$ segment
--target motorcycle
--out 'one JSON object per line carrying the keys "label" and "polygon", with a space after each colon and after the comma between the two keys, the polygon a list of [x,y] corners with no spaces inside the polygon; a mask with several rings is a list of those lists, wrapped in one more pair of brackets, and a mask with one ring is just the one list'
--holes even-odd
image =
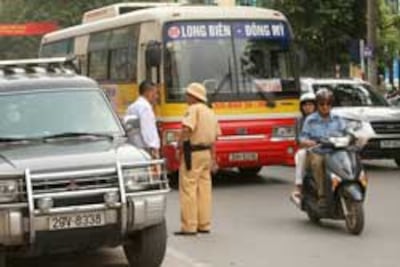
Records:
{"label": "motorcycle", "polygon": [[363,205],[367,188],[367,177],[363,168],[359,154],[361,148],[355,144],[355,135],[347,134],[346,136],[338,137],[330,137],[324,140],[321,140],[317,146],[310,149],[313,152],[319,149],[325,150],[324,156],[325,175],[324,184],[326,199],[326,203],[322,206],[318,198],[318,186],[310,170],[307,170],[304,178],[302,190],[302,198],[299,205],[301,210],[307,213],[308,217],[312,222],[317,223],[322,219],[328,219],[345,220],[347,229],[351,234],[358,235],[363,231],[365,221]]}

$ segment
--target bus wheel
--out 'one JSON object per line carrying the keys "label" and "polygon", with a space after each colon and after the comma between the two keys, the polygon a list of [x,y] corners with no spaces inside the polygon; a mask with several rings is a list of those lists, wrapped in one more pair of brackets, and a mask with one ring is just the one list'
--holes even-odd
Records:
{"label": "bus wheel", "polygon": [[262,168],[261,166],[257,167],[239,167],[239,170],[242,175],[247,176],[255,176],[259,173]]}
{"label": "bus wheel", "polygon": [[169,184],[171,188],[176,189],[179,187],[179,172],[177,171],[170,173],[168,175]]}

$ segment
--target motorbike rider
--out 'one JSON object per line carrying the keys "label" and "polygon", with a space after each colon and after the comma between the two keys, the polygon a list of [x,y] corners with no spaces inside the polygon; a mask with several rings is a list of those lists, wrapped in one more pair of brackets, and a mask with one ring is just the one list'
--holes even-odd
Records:
{"label": "motorbike rider", "polygon": [[[307,149],[301,147],[297,151],[295,157],[295,164],[296,168],[295,173],[295,188],[291,195],[291,200],[295,202],[295,203],[299,203],[301,198],[302,186],[304,174],[306,166],[306,159]],[[312,114],[316,110],[316,106],[315,102],[316,98],[315,94],[311,92],[303,94],[300,98],[300,106],[301,116],[297,122],[297,141],[300,146],[299,138],[304,122],[308,115]]]}
{"label": "motorbike rider", "polygon": [[[343,134],[345,130],[345,123],[343,119],[337,115],[331,113],[332,106],[334,101],[334,97],[333,92],[325,88],[321,88],[316,94],[316,102],[317,112],[314,113],[308,116],[305,121],[300,136],[300,146],[306,148],[310,148],[317,145],[319,140],[333,136],[339,136]],[[307,163],[311,170],[314,178],[317,184],[318,190],[319,204],[322,206],[326,204],[326,198],[324,184],[325,175],[324,174],[324,159],[323,154],[327,152],[322,149],[312,149],[307,154]]]}

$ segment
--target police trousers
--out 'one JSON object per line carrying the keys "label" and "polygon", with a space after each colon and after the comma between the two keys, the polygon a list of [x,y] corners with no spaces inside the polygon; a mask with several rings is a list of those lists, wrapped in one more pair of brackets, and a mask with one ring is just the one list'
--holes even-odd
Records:
{"label": "police trousers", "polygon": [[179,193],[181,209],[181,231],[186,232],[196,232],[199,230],[210,230],[211,224],[211,207],[212,197],[211,193],[212,189],[211,173],[212,159],[210,150],[204,150],[192,152],[192,166],[190,171],[187,170],[183,158],[181,161],[179,173]]}

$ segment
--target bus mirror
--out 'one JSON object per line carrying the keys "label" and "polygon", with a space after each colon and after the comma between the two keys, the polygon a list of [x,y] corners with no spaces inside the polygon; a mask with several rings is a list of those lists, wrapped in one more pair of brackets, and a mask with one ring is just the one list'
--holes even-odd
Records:
{"label": "bus mirror", "polygon": [[161,46],[160,42],[156,41],[149,41],[146,47],[146,65],[150,67],[158,67],[161,63]]}

